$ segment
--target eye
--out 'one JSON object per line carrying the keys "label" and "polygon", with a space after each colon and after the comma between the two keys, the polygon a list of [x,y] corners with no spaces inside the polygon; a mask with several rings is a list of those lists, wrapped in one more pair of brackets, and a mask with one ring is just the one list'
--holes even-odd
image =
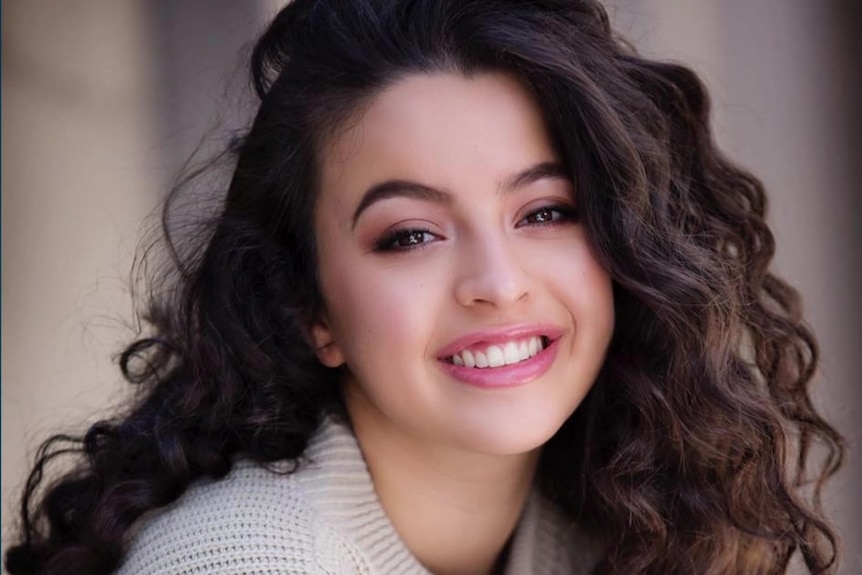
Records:
{"label": "eye", "polygon": [[425,229],[400,229],[386,234],[375,243],[375,251],[385,252],[390,251],[404,251],[421,248],[439,239],[439,236]]}
{"label": "eye", "polygon": [[554,225],[578,221],[578,212],[576,208],[566,205],[549,205],[543,206],[530,212],[516,224],[517,227],[528,226],[541,226]]}

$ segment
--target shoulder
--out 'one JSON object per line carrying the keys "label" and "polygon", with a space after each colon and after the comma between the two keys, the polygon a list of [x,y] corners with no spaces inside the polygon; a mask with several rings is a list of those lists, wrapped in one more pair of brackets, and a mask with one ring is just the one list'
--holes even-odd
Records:
{"label": "shoulder", "polygon": [[177,502],[146,519],[132,538],[119,575],[141,575],[244,574],[277,575],[297,573],[319,573],[323,571],[315,565],[315,547],[320,530],[304,497],[301,482],[298,477],[302,470],[289,474],[273,471],[248,462],[241,462],[222,480],[201,482],[192,486]]}
{"label": "shoulder", "polygon": [[152,514],[132,536],[125,560],[117,575],[256,575],[392,573],[427,573],[403,545],[379,505],[370,476],[355,438],[346,426],[333,418],[326,418],[310,440],[298,469],[291,473],[284,473],[291,468],[282,462],[274,472],[249,462],[238,463],[226,477],[217,481],[202,481],[192,486],[177,502]]}

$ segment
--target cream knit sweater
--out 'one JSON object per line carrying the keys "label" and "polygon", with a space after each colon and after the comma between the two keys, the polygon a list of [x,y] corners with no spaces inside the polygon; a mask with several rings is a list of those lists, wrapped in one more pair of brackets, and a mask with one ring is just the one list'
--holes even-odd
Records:
{"label": "cream knit sweater", "polygon": [[[297,574],[430,575],[401,541],[379,503],[358,444],[348,428],[327,418],[308,446],[302,466],[292,474],[278,474],[248,462],[238,463],[225,479],[193,485],[177,502],[147,519],[134,536],[119,575],[278,575]],[[506,575],[547,574],[586,574],[594,562],[587,546],[545,500],[534,492],[527,502],[512,543]]]}

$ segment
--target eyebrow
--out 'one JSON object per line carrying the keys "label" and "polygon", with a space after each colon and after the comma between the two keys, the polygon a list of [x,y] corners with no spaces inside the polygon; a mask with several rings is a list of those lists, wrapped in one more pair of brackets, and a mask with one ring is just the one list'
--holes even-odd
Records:
{"label": "eyebrow", "polygon": [[[451,204],[451,194],[441,190],[413,181],[398,179],[392,179],[371,186],[364,193],[353,215],[351,227],[355,226],[361,214],[370,206],[385,199],[400,197],[411,198],[446,205]],[[559,162],[543,162],[511,176],[500,182],[498,188],[500,192],[506,194],[544,179],[569,179],[564,167]]]}

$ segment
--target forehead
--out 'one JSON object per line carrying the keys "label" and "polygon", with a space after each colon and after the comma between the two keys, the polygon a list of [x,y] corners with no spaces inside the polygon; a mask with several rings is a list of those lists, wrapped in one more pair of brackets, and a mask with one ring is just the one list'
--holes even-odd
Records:
{"label": "forehead", "polygon": [[376,96],[357,118],[323,149],[321,184],[321,203],[334,195],[355,194],[381,180],[392,178],[419,180],[426,184],[454,190],[478,184],[478,180],[501,179],[512,173],[539,162],[557,160],[541,111],[528,89],[512,76],[501,73],[486,73],[467,78],[459,74],[414,74],[399,80]]}

